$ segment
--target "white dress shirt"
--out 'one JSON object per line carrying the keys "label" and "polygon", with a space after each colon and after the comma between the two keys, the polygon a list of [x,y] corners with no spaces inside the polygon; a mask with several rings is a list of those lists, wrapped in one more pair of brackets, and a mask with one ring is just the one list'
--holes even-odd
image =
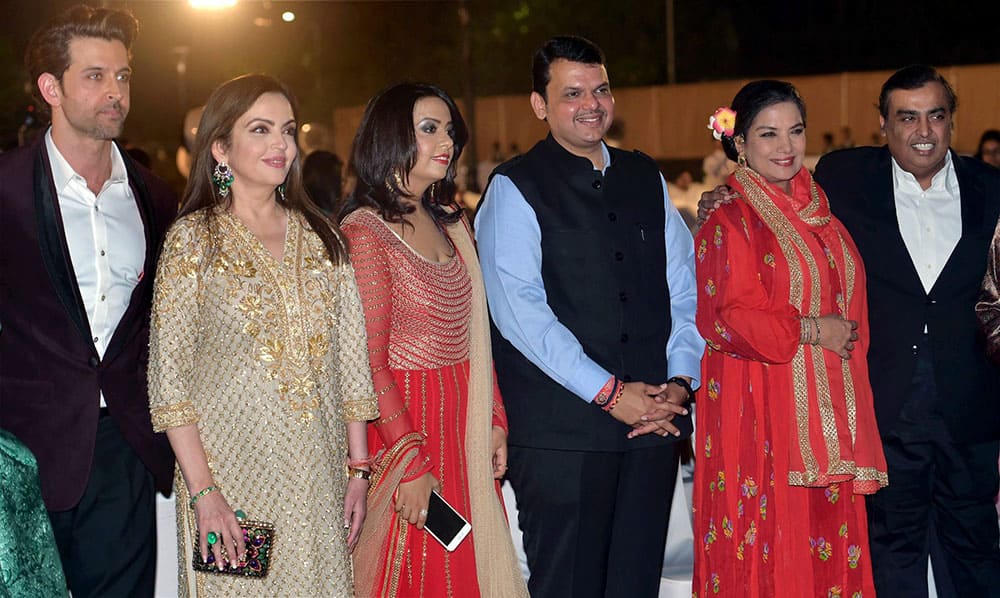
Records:
{"label": "white dress shirt", "polygon": [[944,166],[933,176],[929,188],[924,190],[912,174],[904,170],[892,159],[895,205],[900,233],[926,293],[930,292],[962,235],[960,188],[949,151]]}
{"label": "white dress shirt", "polygon": [[[99,355],[103,358],[107,345],[129,304],[133,290],[143,275],[146,249],[143,223],[127,177],[124,162],[116,145],[111,145],[112,173],[97,195],[88,188],[85,178],[75,171],[58,150],[52,138],[50,129],[46,134],[45,141],[69,252],[78,287],[86,310],[94,345]],[[102,392],[100,406],[106,406]]]}

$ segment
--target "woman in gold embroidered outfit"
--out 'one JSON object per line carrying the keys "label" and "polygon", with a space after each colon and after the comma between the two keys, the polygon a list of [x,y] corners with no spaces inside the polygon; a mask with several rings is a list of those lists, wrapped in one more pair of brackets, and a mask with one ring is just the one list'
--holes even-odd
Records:
{"label": "woman in gold embroidered outfit", "polygon": [[[198,129],[191,175],[178,219],[168,233],[159,263],[151,325],[149,380],[150,406],[155,429],[166,431],[181,469],[176,480],[180,591],[182,596],[348,596],[353,595],[349,548],[359,535],[365,515],[367,480],[345,475],[344,461],[367,459],[365,421],[378,416],[365,348],[364,321],[353,275],[340,235],[304,193],[296,144],[296,107],[293,95],[278,81],[262,75],[246,75],[223,84],[210,96]],[[265,579],[192,571],[194,545],[206,556],[210,549],[220,567],[225,556],[246,557],[235,510],[242,510],[249,519],[273,523],[276,534]]]}
{"label": "woman in gold embroidered outfit", "polygon": [[866,356],[869,341],[865,273],[860,255],[845,228],[830,212],[827,198],[802,164],[805,151],[805,106],[792,84],[768,80],[749,83],[733,98],[734,122],[721,136],[728,155],[740,164],[727,185],[744,198],[718,208],[695,237],[699,295],[696,321],[709,347],[701,365],[706,395],[699,400],[694,498],[695,522],[695,563],[693,580],[695,596],[784,597],[874,597],[864,497],[887,485],[886,466],[875,420]]}
{"label": "woman in gold embroidered outfit", "polygon": [[995,363],[1000,364],[1000,221],[998,221],[989,250],[988,261],[981,294],[976,306],[976,312],[984,334],[987,354]]}
{"label": "woman in gold embroidered outfit", "polygon": [[[381,415],[370,427],[369,449],[375,457],[368,520],[354,557],[357,596],[482,596],[507,598],[528,595],[518,568],[496,480],[506,471],[506,416],[494,381],[483,283],[468,226],[455,202],[455,166],[467,137],[466,125],[452,99],[436,86],[406,83],[386,89],[369,102],[353,145],[351,165],[358,178],[356,190],[342,211],[344,233],[348,237],[366,318],[370,359]],[[435,489],[472,524],[472,533],[450,553],[423,530],[431,489]]]}

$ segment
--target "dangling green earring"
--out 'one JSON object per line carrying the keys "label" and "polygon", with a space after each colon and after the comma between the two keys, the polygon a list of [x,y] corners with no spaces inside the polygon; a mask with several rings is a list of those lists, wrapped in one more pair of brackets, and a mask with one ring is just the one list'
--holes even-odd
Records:
{"label": "dangling green earring", "polygon": [[218,192],[220,197],[224,198],[228,196],[230,188],[234,179],[234,176],[232,171],[225,161],[219,161],[216,165],[213,171],[212,179],[214,183],[218,188]]}

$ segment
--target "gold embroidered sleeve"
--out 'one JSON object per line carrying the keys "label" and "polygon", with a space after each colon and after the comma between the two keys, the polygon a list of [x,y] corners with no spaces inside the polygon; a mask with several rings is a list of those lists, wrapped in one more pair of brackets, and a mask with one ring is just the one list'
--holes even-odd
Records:
{"label": "gold embroidered sleeve", "polygon": [[180,403],[158,407],[151,407],[151,413],[154,430],[159,431],[190,424],[197,423],[199,417],[194,405],[189,401],[185,401]]}
{"label": "gold embroidered sleeve", "polygon": [[337,396],[341,398],[344,417],[346,421],[366,421],[375,419],[379,416],[378,403],[373,386],[368,354],[364,315],[359,296],[353,269],[349,264],[343,264],[336,270],[337,284],[337,307],[338,311],[334,335],[337,345],[338,364],[336,382],[338,389]]}
{"label": "gold embroidered sleeve", "polygon": [[187,381],[191,379],[198,333],[198,289],[201,263],[206,245],[199,213],[177,221],[167,234],[157,268],[151,317],[148,380],[149,402],[153,425],[156,431],[198,422],[198,414],[187,387]]}
{"label": "gold embroidered sleeve", "polygon": [[1000,221],[998,221],[989,251],[987,267],[979,300],[975,307],[976,313],[985,336],[987,353],[996,363],[1000,364]]}

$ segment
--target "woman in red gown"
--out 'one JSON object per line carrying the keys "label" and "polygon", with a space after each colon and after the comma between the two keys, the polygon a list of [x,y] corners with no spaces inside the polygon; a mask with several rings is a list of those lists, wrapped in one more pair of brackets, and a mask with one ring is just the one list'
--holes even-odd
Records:
{"label": "woman in red gown", "polygon": [[706,392],[698,402],[697,459],[694,494],[695,552],[694,592],[696,596],[825,597],[874,597],[864,498],[889,482],[874,416],[866,359],[868,341],[865,271],[855,245],[841,223],[831,215],[826,196],[802,165],[805,148],[805,105],[792,85],[777,81],[756,81],[745,86],[734,99],[731,113],[721,108],[711,122],[728,153],[739,165],[727,184],[743,198],[716,209],[695,238],[699,290],[697,324],[708,345],[701,375]]}
{"label": "woman in red gown", "polygon": [[[369,427],[369,447],[374,459],[367,521],[354,557],[357,596],[526,596],[505,517],[497,481],[506,471],[506,419],[493,374],[484,291],[470,232],[459,208],[454,204],[456,163],[467,138],[467,129],[453,100],[439,88],[423,84],[400,84],[385,90],[369,102],[353,146],[351,162],[358,186],[341,213],[366,317],[370,360],[381,416]],[[432,488],[470,522],[473,532],[451,553],[423,530]]]}

